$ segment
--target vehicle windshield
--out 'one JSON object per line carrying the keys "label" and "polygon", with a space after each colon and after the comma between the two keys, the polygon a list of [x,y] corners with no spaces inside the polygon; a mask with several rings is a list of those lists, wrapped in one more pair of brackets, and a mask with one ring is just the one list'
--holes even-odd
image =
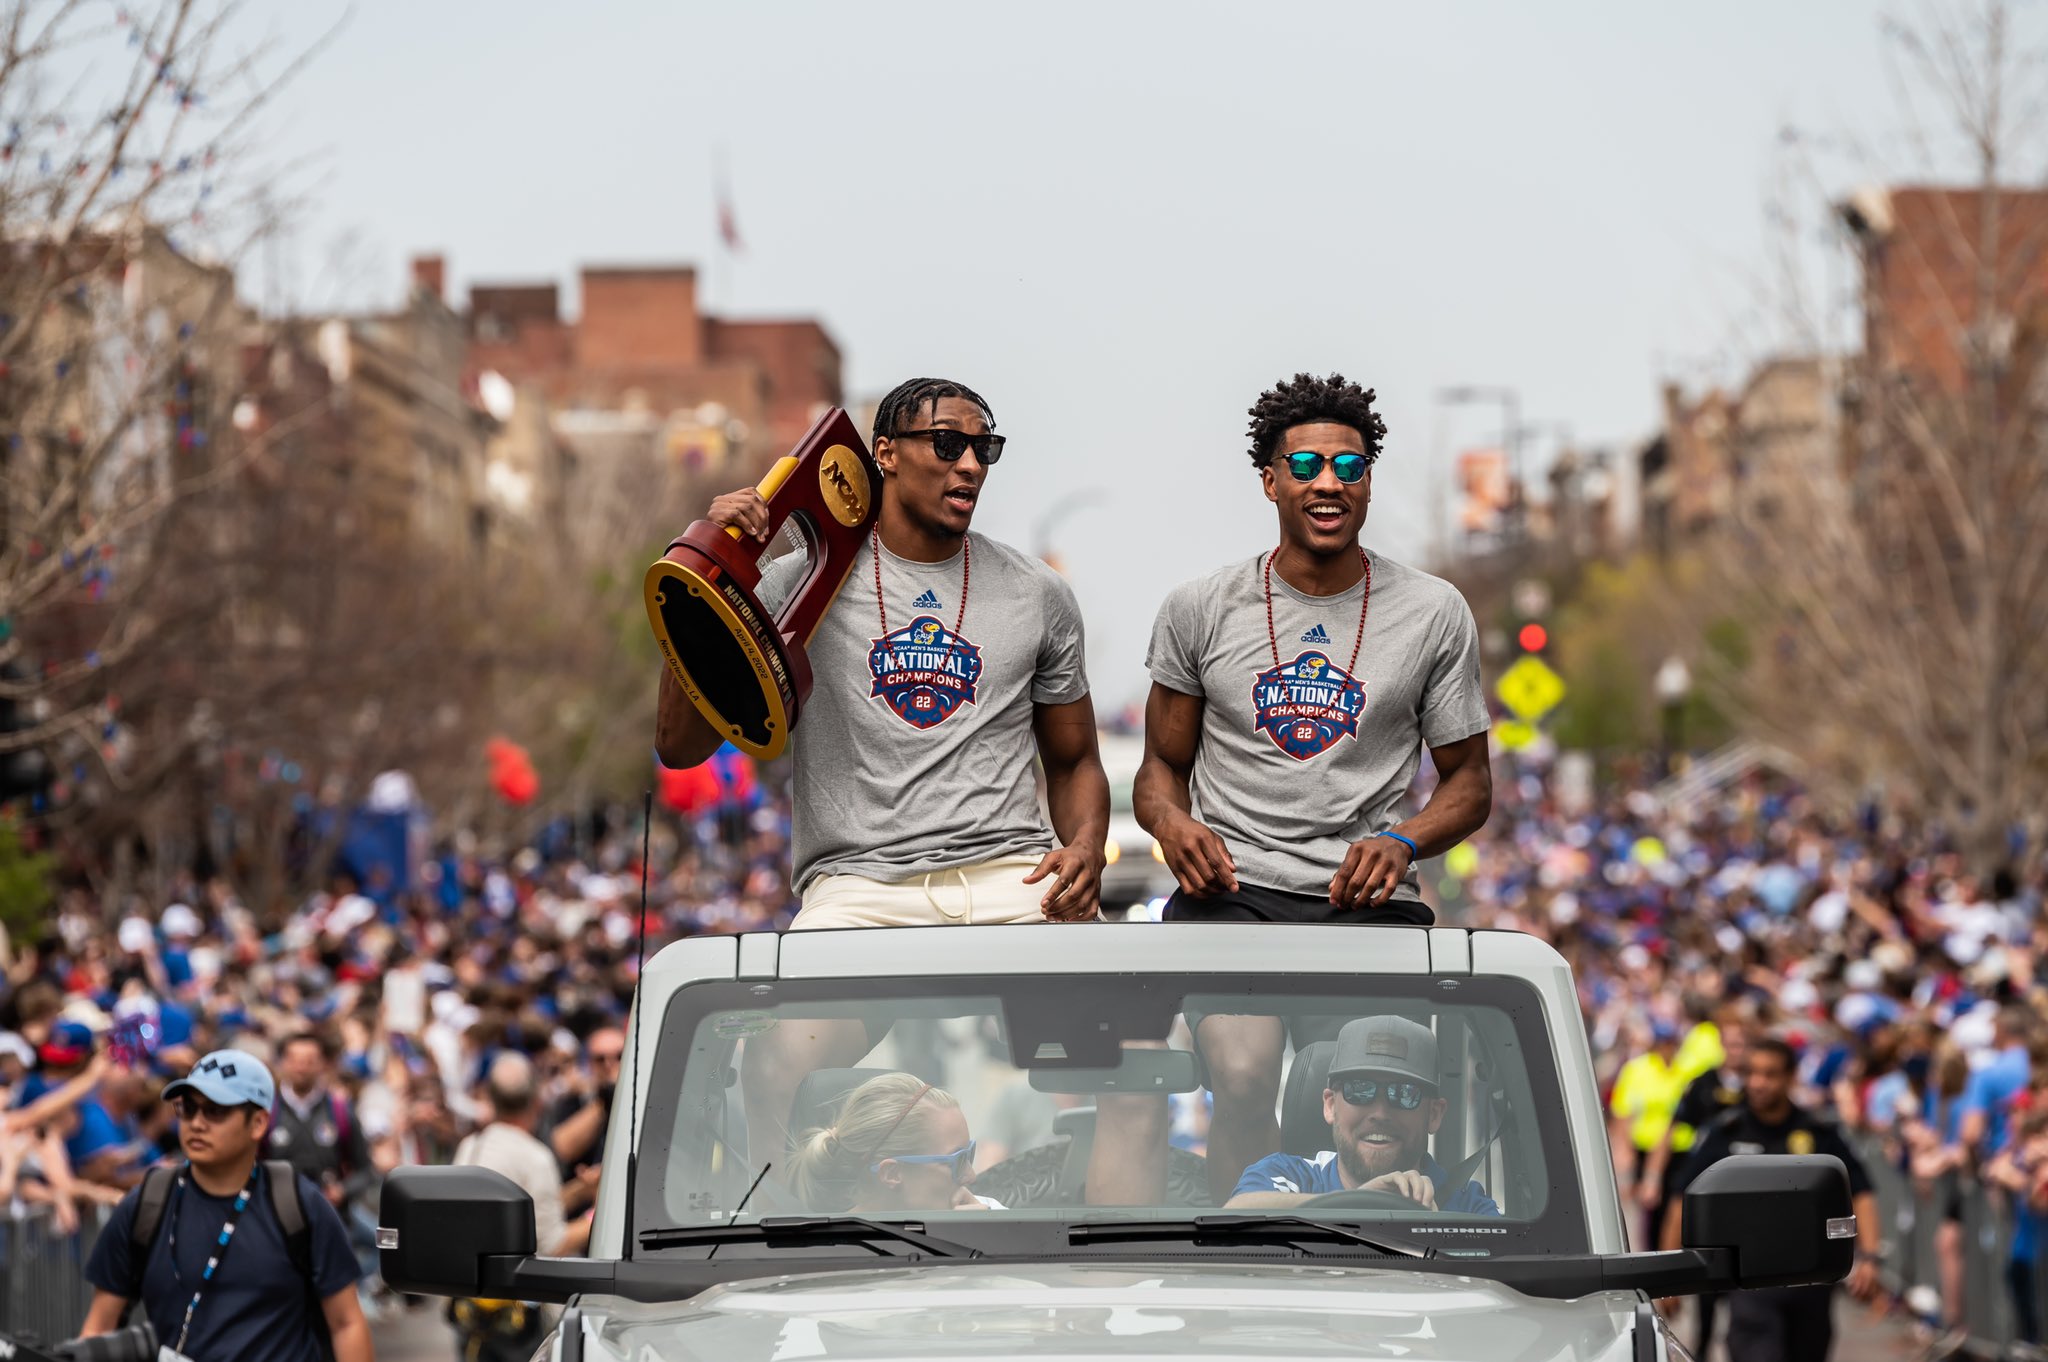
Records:
{"label": "vehicle windshield", "polygon": [[[1224,1216],[1301,1216],[1345,1226],[1399,1251],[1479,1256],[1587,1252],[1588,1239],[1561,1095],[1536,993],[1518,980],[1477,976],[1036,975],[694,983],[672,995],[652,1064],[633,1219],[638,1252],[665,1249],[655,1232],[790,1216],[845,1215],[928,1224],[930,1233],[990,1253],[1076,1245],[1112,1226]],[[1209,1242],[1245,1235],[1241,1224],[1204,1233]],[[678,1252],[704,1253],[701,1236],[682,1235]]]}

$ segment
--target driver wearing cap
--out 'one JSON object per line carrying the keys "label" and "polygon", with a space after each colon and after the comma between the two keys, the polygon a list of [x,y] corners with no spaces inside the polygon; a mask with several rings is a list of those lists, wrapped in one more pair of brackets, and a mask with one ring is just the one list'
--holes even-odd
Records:
{"label": "driver wearing cap", "polygon": [[1475,1181],[1454,1190],[1445,1187],[1450,1175],[1428,1152],[1428,1139],[1440,1126],[1448,1103],[1439,1093],[1436,1038],[1427,1026],[1402,1017],[1383,1015],[1349,1021],[1339,1032],[1323,1099],[1323,1116],[1330,1123],[1336,1147],[1309,1159],[1283,1153],[1272,1154],[1247,1167],[1226,1206],[1241,1209],[1291,1209],[1328,1194],[1351,1190],[1380,1191],[1408,1199],[1429,1210],[1499,1216],[1500,1208]]}

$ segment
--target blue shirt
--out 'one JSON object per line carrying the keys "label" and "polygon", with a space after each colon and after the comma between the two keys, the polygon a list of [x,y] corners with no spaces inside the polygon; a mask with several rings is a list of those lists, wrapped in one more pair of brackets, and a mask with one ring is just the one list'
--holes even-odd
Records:
{"label": "blue shirt", "polygon": [[1944,1144],[1952,1144],[1958,1141],[1963,1097],[1944,1098],[1931,1085],[1927,1088],[1923,1105],[1923,1119]]}
{"label": "blue shirt", "polygon": [[[357,1282],[358,1270],[338,1214],[313,1183],[301,1175],[297,1191],[310,1228],[311,1288],[295,1269],[265,1182],[260,1178],[212,1282],[204,1289],[184,1352],[196,1362],[316,1362],[324,1356],[322,1301]],[[125,1299],[139,1300],[162,1346],[175,1345],[186,1308],[232,1209],[234,1197],[213,1197],[191,1183],[174,1191],[153,1245],[140,1254],[129,1241],[140,1189],[120,1201],[94,1245],[84,1276],[93,1286]],[[177,1263],[171,1262],[174,1219]]]}
{"label": "blue shirt", "polygon": [[[1334,1151],[1322,1151],[1313,1161],[1289,1154],[1268,1155],[1246,1169],[1233,1193],[1272,1192],[1322,1194],[1345,1190]],[[1425,1155],[1419,1169],[1433,1182],[1438,1210],[1453,1213],[1500,1216],[1501,1209],[1476,1182],[1467,1182],[1463,1188],[1447,1196],[1444,1188],[1449,1173],[1430,1156]]]}
{"label": "blue shirt", "polygon": [[158,1016],[159,1044],[166,1047],[182,1046],[190,1043],[193,1035],[193,1021],[190,1013],[183,1005],[166,1000],[160,1003]]}
{"label": "blue shirt", "polygon": [[2009,1261],[2032,1264],[2037,1257],[2040,1226],[2040,1216],[2016,1197],[2014,1230],[2009,1248]]}
{"label": "blue shirt", "polygon": [[1985,1112],[1988,1118],[1983,1153],[1996,1153],[2004,1147],[2008,1130],[2008,1110],[2013,1099],[2028,1088],[2030,1072],[2029,1056],[2025,1046],[2012,1046],[2000,1052],[1988,1063],[1972,1072],[1959,1105],[1962,1113]]}
{"label": "blue shirt", "polygon": [[140,1135],[139,1127],[132,1121],[117,1120],[96,1097],[87,1097],[77,1104],[78,1123],[65,1141],[66,1155],[75,1170],[101,1152],[127,1144],[135,1144],[139,1153]]}

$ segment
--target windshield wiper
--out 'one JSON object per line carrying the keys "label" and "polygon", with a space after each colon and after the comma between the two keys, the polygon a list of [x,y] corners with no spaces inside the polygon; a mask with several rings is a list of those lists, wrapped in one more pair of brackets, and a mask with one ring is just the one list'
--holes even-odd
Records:
{"label": "windshield wiper", "polygon": [[1339,1224],[1301,1216],[1268,1214],[1203,1216],[1172,1220],[1082,1221],[1069,1226],[1069,1244],[1198,1240],[1235,1243],[1254,1242],[1297,1243],[1307,1241],[1356,1244],[1390,1256],[1435,1257],[1435,1248],[1402,1247],[1378,1240]]}
{"label": "windshield wiper", "polygon": [[964,1244],[924,1234],[922,1222],[892,1224],[854,1215],[770,1217],[751,1222],[649,1229],[640,1234],[640,1247],[654,1249],[751,1243],[780,1247],[793,1245],[848,1244],[867,1248],[881,1256],[894,1256],[879,1245],[884,1242],[905,1243],[925,1254],[943,1258],[980,1258],[983,1251]]}

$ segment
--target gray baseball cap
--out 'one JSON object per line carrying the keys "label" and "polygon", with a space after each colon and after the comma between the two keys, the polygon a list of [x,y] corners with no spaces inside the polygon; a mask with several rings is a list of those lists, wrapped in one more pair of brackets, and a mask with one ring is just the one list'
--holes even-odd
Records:
{"label": "gray baseball cap", "polygon": [[1434,1088],[1440,1086],[1436,1037],[1426,1025],[1393,1014],[1354,1019],[1341,1027],[1329,1071],[1329,1081],[1333,1089],[1340,1078],[1354,1075],[1379,1074],[1409,1077]]}

